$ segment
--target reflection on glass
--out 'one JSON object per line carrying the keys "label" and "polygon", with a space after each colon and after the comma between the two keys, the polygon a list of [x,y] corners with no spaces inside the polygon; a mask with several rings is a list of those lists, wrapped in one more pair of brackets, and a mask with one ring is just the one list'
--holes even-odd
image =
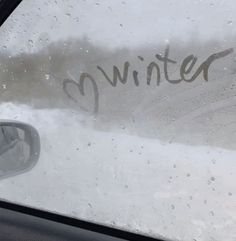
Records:
{"label": "reflection on glass", "polygon": [[5,175],[18,173],[19,171],[23,171],[34,165],[37,158],[39,154],[39,141],[37,133],[32,133],[32,127],[27,126],[16,126],[13,124],[5,123],[1,124],[0,122],[0,178]]}

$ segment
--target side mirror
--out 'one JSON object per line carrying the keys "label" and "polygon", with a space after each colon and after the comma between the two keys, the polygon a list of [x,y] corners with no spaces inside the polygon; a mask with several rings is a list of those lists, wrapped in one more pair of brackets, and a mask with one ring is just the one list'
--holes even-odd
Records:
{"label": "side mirror", "polygon": [[0,121],[0,179],[16,175],[28,171],[34,167],[38,160],[40,152],[40,140],[39,135],[35,128],[30,125],[24,123],[11,121]]}

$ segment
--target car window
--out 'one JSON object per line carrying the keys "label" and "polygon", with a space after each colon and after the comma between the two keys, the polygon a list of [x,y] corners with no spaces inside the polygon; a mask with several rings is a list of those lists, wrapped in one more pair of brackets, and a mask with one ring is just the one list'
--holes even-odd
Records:
{"label": "car window", "polygon": [[33,207],[154,237],[160,236],[173,240],[235,240],[236,187],[234,183],[236,172],[236,89],[235,82],[236,64],[235,45],[236,3],[232,0],[225,1],[221,0],[210,1],[192,0],[174,1],[146,0],[96,0],[44,0],[40,1],[24,0],[0,29],[0,119],[21,121],[32,125],[40,134],[41,150],[38,162],[31,170],[18,175],[0,180],[0,198]]}

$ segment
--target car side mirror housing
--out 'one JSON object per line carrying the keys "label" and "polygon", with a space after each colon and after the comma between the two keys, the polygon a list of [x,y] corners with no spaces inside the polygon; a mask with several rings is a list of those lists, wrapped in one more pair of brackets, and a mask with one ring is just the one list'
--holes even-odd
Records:
{"label": "car side mirror housing", "polygon": [[32,126],[21,122],[11,121],[7,121],[3,120],[5,121],[0,121],[0,179],[8,177],[17,175],[30,170],[35,166],[39,158],[40,152],[40,138],[38,133],[36,129]]}

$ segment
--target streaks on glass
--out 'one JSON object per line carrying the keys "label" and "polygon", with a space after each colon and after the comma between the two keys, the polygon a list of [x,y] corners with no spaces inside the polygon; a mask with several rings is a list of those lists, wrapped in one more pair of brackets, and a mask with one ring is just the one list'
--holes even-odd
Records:
{"label": "streaks on glass", "polygon": [[[69,93],[68,86],[70,85],[74,85],[72,86],[77,87],[77,91],[78,90],[80,95],[85,96],[85,81],[86,79],[90,80],[90,81],[92,85],[94,96],[94,107],[93,112],[96,113],[98,112],[99,104],[99,97],[98,88],[96,82],[93,77],[89,74],[85,73],[82,73],[80,76],[79,82],[76,81],[71,79],[65,79],[63,83],[63,90],[68,97],[72,100],[76,102],[77,102],[77,99]],[[86,107],[83,109],[87,111],[87,107]]]}
{"label": "streaks on glass", "polygon": [[[153,61],[147,65],[146,70],[146,84],[150,86],[153,75],[154,70],[156,74],[156,85],[159,86],[161,81],[161,70],[159,62],[163,63],[163,69],[165,80],[171,84],[178,84],[183,81],[188,82],[192,82],[202,73],[205,81],[208,81],[209,77],[209,69],[211,65],[214,61],[218,59],[223,58],[232,53],[234,50],[233,48],[229,48],[225,50],[212,54],[204,61],[199,66],[192,75],[191,77],[187,77],[193,69],[198,59],[195,55],[191,54],[184,58],[181,65],[179,70],[180,78],[178,79],[170,79],[168,71],[168,64],[176,64],[177,62],[169,57],[169,46],[167,46],[164,55],[160,54],[156,54],[155,56],[159,63]],[[82,73],[79,78],[78,82],[72,79],[65,79],[63,83],[63,89],[65,94],[73,101],[77,102],[77,99],[72,95],[70,93],[68,89],[68,85],[74,85],[78,90],[80,95],[85,96],[84,85],[85,87],[85,80],[89,80],[92,84],[93,91],[94,97],[94,105],[93,112],[97,113],[99,109],[99,91],[96,79],[91,74],[87,73]],[[118,83],[126,84],[128,80],[128,76],[130,72],[129,68],[132,67],[130,62],[125,61],[123,65],[123,72],[115,65],[113,65],[113,74],[110,78],[102,66],[97,65],[97,69],[102,73],[102,75],[106,80],[112,87],[116,87]],[[135,86],[139,86],[140,82],[138,75],[139,74],[137,70],[133,70],[132,73]],[[143,57],[139,55],[138,58],[139,60],[144,61]],[[87,110],[86,106],[85,108]]]}

